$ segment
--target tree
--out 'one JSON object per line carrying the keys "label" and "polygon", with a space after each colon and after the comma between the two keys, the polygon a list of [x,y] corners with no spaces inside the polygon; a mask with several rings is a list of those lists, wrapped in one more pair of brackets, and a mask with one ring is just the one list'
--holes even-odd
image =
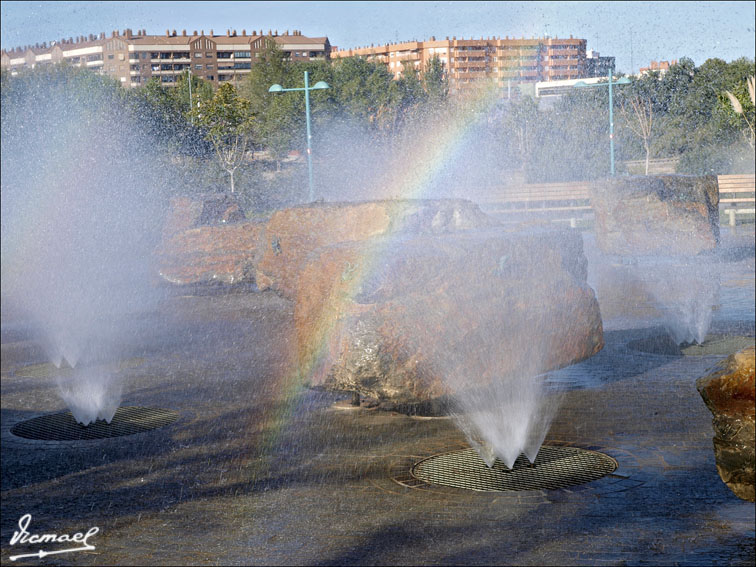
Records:
{"label": "tree", "polygon": [[511,153],[515,155],[522,171],[526,171],[533,148],[537,124],[539,119],[538,106],[532,97],[524,96],[518,100],[511,101],[504,118],[503,125],[503,130],[505,134],[511,141],[509,145]]}
{"label": "tree", "polygon": [[447,100],[449,92],[449,84],[447,75],[444,66],[439,57],[435,54],[428,62],[423,72],[422,79],[425,90],[427,94],[428,100],[431,105],[436,105],[444,103]]}
{"label": "tree", "polygon": [[213,96],[213,87],[211,83],[202,79],[198,76],[186,73],[179,76],[174,87],[165,89],[180,112],[189,117],[191,109],[189,101],[191,92],[192,105],[196,107],[198,102],[201,104],[210,100]]}
{"label": "tree", "polygon": [[631,86],[625,87],[628,92],[620,94],[619,98],[620,102],[619,108],[627,126],[642,141],[645,152],[645,175],[648,175],[654,119],[657,109],[656,94],[659,77],[657,73],[653,72],[646,76],[633,82]]}
{"label": "tree", "polygon": [[724,91],[727,97],[733,112],[745,122],[746,127],[743,131],[744,136],[752,149],[754,149],[754,141],[756,133],[754,127],[754,108],[756,105],[756,94],[754,90],[754,75],[746,79],[748,97],[746,96],[743,88],[735,89],[735,93],[728,91]]}
{"label": "tree", "polygon": [[235,182],[234,175],[239,166],[243,163],[250,142],[253,122],[249,101],[239,96],[234,86],[229,83],[223,83],[216,92],[213,98],[197,108],[192,110],[192,114],[197,122],[206,133],[206,138],[213,144],[219,165],[229,174],[230,192],[235,193]]}

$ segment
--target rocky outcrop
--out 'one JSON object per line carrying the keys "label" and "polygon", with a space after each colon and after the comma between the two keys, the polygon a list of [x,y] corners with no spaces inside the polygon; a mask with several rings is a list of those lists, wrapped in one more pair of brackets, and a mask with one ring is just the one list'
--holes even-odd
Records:
{"label": "rocky outcrop", "polygon": [[357,203],[323,203],[291,208],[275,212],[268,223],[264,253],[257,267],[257,284],[262,290],[270,288],[290,299],[294,298],[297,278],[308,255],[318,248],[344,242],[359,242],[402,231],[414,234],[447,234],[452,232],[493,225],[493,221],[471,202],[464,200],[386,200]]}
{"label": "rocky outcrop", "polygon": [[738,498],[754,502],[755,498],[754,486],[756,465],[754,447],[755,415],[755,373],[756,359],[754,346],[733,354],[724,361],[710,374],[697,380],[696,385],[706,405],[713,414],[714,440],[714,449],[717,469],[722,480]]}
{"label": "rocky outcrop", "polygon": [[172,199],[171,206],[164,226],[162,243],[155,252],[159,275],[163,281],[181,285],[192,284],[217,283],[234,284],[242,282],[254,282],[255,274],[265,227],[264,223],[244,221],[244,216],[237,202],[232,196],[224,194],[211,194],[194,198],[184,197]]}
{"label": "rocky outcrop", "polygon": [[648,176],[620,177],[592,182],[591,187],[591,202],[595,215],[595,227],[597,242],[604,253],[620,255],[692,255],[715,249],[719,240],[718,205],[719,201],[717,178],[713,176],[660,175]]}
{"label": "rocky outcrop", "polygon": [[338,390],[351,390],[382,401],[420,404],[449,394],[449,376],[474,376],[473,384],[485,384],[508,375],[543,372],[587,358],[603,347],[602,323],[594,293],[586,283],[586,263],[579,234],[566,231],[544,231],[508,232],[500,228],[452,234],[439,238],[417,235],[405,235],[319,248],[309,255],[297,283],[295,312],[300,368],[311,377],[313,385]]}
{"label": "rocky outcrop", "polygon": [[199,226],[241,222],[245,220],[244,214],[235,198],[231,195],[223,193],[201,195],[194,197],[178,197],[171,199],[168,213],[164,223],[163,234],[164,239],[182,231]]}
{"label": "rocky outcrop", "polygon": [[201,226],[176,233],[164,241],[156,253],[161,278],[171,283],[184,285],[189,284],[215,283],[234,284],[242,282],[254,282],[255,272],[265,227],[264,223],[245,222],[244,223],[216,226]]}

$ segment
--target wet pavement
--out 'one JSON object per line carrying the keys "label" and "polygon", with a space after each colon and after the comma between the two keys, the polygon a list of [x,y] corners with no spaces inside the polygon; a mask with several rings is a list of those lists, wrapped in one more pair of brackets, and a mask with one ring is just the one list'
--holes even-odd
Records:
{"label": "wet pavement", "polygon": [[[55,388],[54,374],[20,320],[3,310],[2,424],[2,511],[0,558],[9,565],[11,556],[76,547],[65,543],[9,544],[21,516],[31,513],[30,534],[72,534],[100,528],[88,541],[96,549],[18,560],[14,564],[122,565],[127,564],[294,564],[753,565],[755,532],[754,505],[736,498],[719,479],[714,462],[711,417],[695,388],[695,381],[725,355],[677,356],[641,352],[630,345],[660,333],[662,321],[657,306],[617,295],[611,269],[592,273],[604,317],[606,347],[591,359],[549,375],[566,390],[546,443],[596,449],[616,459],[620,467],[610,476],[571,489],[484,493],[410,482],[408,468],[423,457],[465,446],[465,439],[450,419],[407,416],[349,405],[349,396],[311,390],[300,385],[289,361],[293,345],[292,304],[267,292],[167,297],[158,310],[140,315],[133,325],[142,342],[113,367],[126,382],[123,406],[159,407],[179,411],[179,419],[167,427],[131,436],[93,441],[49,442],[26,440],[12,435],[9,428],[22,420],[65,409]],[[720,284],[710,333],[754,336],[753,225],[723,230],[723,246],[715,260]],[[590,234],[585,234],[588,254],[595,253]]]}

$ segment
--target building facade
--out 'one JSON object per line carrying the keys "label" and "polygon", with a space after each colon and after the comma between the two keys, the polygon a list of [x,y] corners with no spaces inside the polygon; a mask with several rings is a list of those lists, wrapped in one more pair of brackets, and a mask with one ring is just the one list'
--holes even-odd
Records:
{"label": "building facade", "polygon": [[641,67],[639,70],[639,76],[645,75],[652,71],[656,71],[661,75],[663,75],[673,66],[677,64],[677,60],[670,61],[662,61],[658,62],[653,60],[648,67]]}
{"label": "building facade", "polygon": [[575,79],[585,76],[586,40],[582,39],[538,38],[522,39],[510,38],[450,39],[440,40],[432,37],[427,41],[416,41],[343,50],[335,49],[331,54],[332,58],[359,57],[384,64],[396,79],[400,77],[406,64],[422,70],[431,58],[438,57],[447,71],[451,92],[457,92],[487,83],[502,87],[515,83]]}
{"label": "building facade", "polygon": [[599,52],[592,50],[588,50],[586,58],[585,73],[585,78],[602,77],[606,77],[610,71],[615,70],[615,57],[601,57]]}
{"label": "building facade", "polygon": [[173,86],[181,75],[189,72],[216,85],[226,82],[237,82],[250,72],[251,68],[267,46],[273,42],[294,61],[310,61],[330,58],[331,46],[327,37],[307,37],[297,30],[279,35],[278,31],[265,33],[261,30],[249,34],[243,29],[240,35],[234,30],[227,30],[225,35],[205,34],[204,30],[188,34],[185,29],[179,34],[167,29],[165,35],[148,35],[144,29],[135,33],[129,28],[122,33],[114,30],[109,38],[104,33],[60,41],[31,47],[2,50],[1,57],[2,68],[9,70],[12,75],[25,68],[66,61],[73,65],[89,68],[117,79],[124,87],[139,87],[155,76],[165,86]]}

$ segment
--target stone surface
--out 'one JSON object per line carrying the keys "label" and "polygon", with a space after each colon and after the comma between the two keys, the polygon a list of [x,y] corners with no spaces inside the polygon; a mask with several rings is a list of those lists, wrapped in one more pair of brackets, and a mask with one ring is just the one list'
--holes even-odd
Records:
{"label": "stone surface", "polygon": [[255,271],[265,227],[264,223],[246,222],[242,223],[217,226],[203,226],[176,233],[163,242],[156,253],[161,278],[171,283],[178,284],[218,283],[233,284],[244,282],[254,282]]}
{"label": "stone surface", "polygon": [[223,193],[216,193],[190,197],[184,196],[171,199],[169,209],[164,223],[163,238],[167,238],[172,235],[197,226],[217,224],[223,224],[239,222],[244,220],[244,214],[234,196]]}
{"label": "stone surface", "polygon": [[441,234],[493,225],[494,222],[473,203],[465,200],[386,200],[356,203],[322,203],[286,209],[274,213],[268,224],[264,254],[257,268],[257,283],[260,289],[273,289],[288,299],[294,299],[297,278],[309,253],[318,248],[343,242],[363,241],[399,231],[405,231],[417,234]]}
{"label": "stone surface", "polygon": [[722,480],[740,499],[755,501],[754,487],[756,464],[754,449],[755,375],[756,360],[754,347],[750,347],[732,355],[726,359],[710,374],[697,380],[696,385],[706,405],[713,414],[714,438],[714,447],[717,469]]}
{"label": "stone surface", "polygon": [[312,385],[331,389],[357,391],[366,396],[396,403],[425,403],[450,393],[442,376],[449,374],[476,376],[475,383],[483,384],[514,373],[540,373],[590,357],[603,347],[602,324],[595,295],[586,282],[586,262],[578,232],[533,230],[522,232],[488,229],[435,237],[408,235],[323,247],[310,254],[298,282],[295,312],[300,369],[311,378]]}
{"label": "stone surface", "polygon": [[658,175],[646,176],[621,177],[596,181],[591,184],[591,202],[595,215],[595,227],[598,244],[604,253],[622,255],[692,255],[715,249],[719,240],[718,205],[719,200],[717,178],[713,176]]}
{"label": "stone surface", "polygon": [[258,222],[244,222],[244,216],[234,197],[226,194],[211,194],[194,198],[182,197],[173,199],[164,226],[162,242],[155,253],[159,274],[162,280],[181,285],[190,284],[215,283],[235,284],[242,282],[253,282],[265,225]]}

